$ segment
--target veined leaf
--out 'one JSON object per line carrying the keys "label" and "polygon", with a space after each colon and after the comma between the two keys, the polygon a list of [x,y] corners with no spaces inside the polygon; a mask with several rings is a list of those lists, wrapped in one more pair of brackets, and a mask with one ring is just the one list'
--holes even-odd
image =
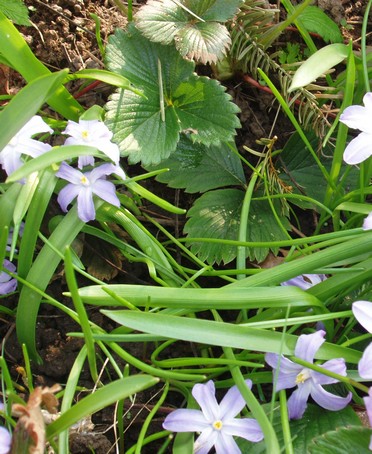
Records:
{"label": "veined leaf", "polygon": [[186,0],[182,1],[164,0],[149,0],[138,12],[135,17],[138,29],[150,40],[164,44],[170,44],[174,39],[176,47],[183,56],[189,58],[201,61],[202,63],[215,62],[224,56],[231,42],[230,36],[225,25],[218,22],[225,22],[233,16],[242,2],[241,0]]}
{"label": "veined leaf", "polygon": [[308,58],[296,72],[288,91],[292,91],[305,86],[314,81],[335,66],[343,61],[349,55],[348,45],[337,43],[335,44],[331,44],[319,50]]}
{"label": "veined leaf", "polygon": [[357,427],[341,427],[336,430],[330,431],[313,439],[312,443],[308,445],[308,454],[341,454],[354,452],[360,454],[369,454],[370,452],[369,445],[371,437],[371,429],[366,427]]}
{"label": "veined leaf", "polygon": [[0,9],[5,15],[9,19],[13,22],[18,25],[24,25],[28,26],[31,25],[28,15],[28,10],[22,0],[0,0]]}
{"label": "veined leaf", "polygon": [[[209,238],[220,239],[222,243],[211,243],[207,242],[199,243],[195,242],[191,243],[191,251],[198,255],[200,259],[209,263],[228,263],[236,257],[237,247],[233,245],[224,244],[222,240],[237,240],[240,222],[241,210],[245,192],[237,189],[220,189],[203,194],[195,203],[188,213],[189,218],[184,229],[189,238]],[[277,224],[270,207],[266,201],[256,201],[252,200],[249,215],[247,237],[247,241],[268,241],[285,239],[284,233]],[[251,260],[264,261],[269,251],[268,246],[263,248],[247,248],[247,255]],[[289,229],[287,218],[281,218],[283,225]],[[277,253],[277,248],[271,248],[272,252]]]}
{"label": "veined leaf", "polygon": [[339,43],[343,43],[343,38],[340,30],[337,24],[322,10],[318,7],[314,6],[307,6],[307,8],[299,15],[298,19],[300,19],[302,24],[308,31],[316,33],[322,37],[325,42]]}
{"label": "veined leaf", "polygon": [[[233,153],[226,143],[216,146],[207,147],[201,144],[193,144],[187,136],[182,135],[175,152],[167,159],[159,164],[155,169],[168,168],[168,172],[160,174],[155,178],[160,182],[165,183],[174,188],[184,188],[186,192],[193,193],[206,191],[230,185],[245,185],[245,176],[241,162],[237,155]],[[155,170],[152,167],[147,170]]]}
{"label": "veined leaf", "polygon": [[[284,163],[283,168],[284,172],[280,174],[280,179],[293,188],[292,192],[296,194],[302,194],[323,203],[327,182],[318,166],[300,137],[297,133],[293,134],[285,145],[280,156],[280,160]],[[348,174],[344,181],[343,187],[346,192],[355,189],[358,184],[358,171],[355,169],[347,169]],[[322,151],[320,159],[325,168],[329,171],[332,161],[333,148],[327,145]],[[303,208],[317,209],[315,205],[300,199],[291,199],[291,203],[295,204]],[[315,134],[308,133],[307,138],[315,150],[318,147],[319,141]],[[350,166],[344,166],[345,169]],[[343,171],[340,176],[343,177]]]}
{"label": "veined leaf", "polygon": [[[144,166],[156,164],[165,159],[175,150],[182,130],[192,130],[191,140],[209,145],[231,140],[240,124],[236,114],[239,110],[237,106],[230,102],[231,98],[217,81],[204,77],[200,77],[193,74],[195,66],[193,62],[183,60],[173,46],[163,46],[147,41],[133,25],[125,32],[119,29],[111,39],[106,52],[109,69],[120,74],[128,79],[144,92],[145,98],[126,90],[121,90],[114,94],[107,105],[106,123],[114,133],[114,140],[118,143],[122,156],[128,156],[131,163],[142,161]],[[161,78],[162,84],[158,83]]]}
{"label": "veined leaf", "polygon": [[[309,404],[302,419],[290,421],[290,426],[293,449],[295,454],[302,454],[306,453],[319,454],[341,454],[353,452],[360,454],[365,453],[354,448],[349,449],[345,449],[341,451],[334,450],[334,441],[329,440],[326,446],[327,436],[326,432],[336,430],[333,434],[340,434],[341,430],[354,430],[361,435],[362,431],[370,432],[368,429],[360,427],[361,423],[358,417],[351,407],[349,406],[342,410],[335,412],[325,410],[317,405]],[[237,442],[242,452],[252,454],[266,454],[266,449],[265,442],[255,443],[250,443],[238,437]],[[273,427],[277,435],[280,445],[284,447],[283,428],[279,408],[276,408],[273,413]],[[315,447],[319,439],[324,438],[323,449],[313,451],[311,448]],[[271,404],[264,404],[264,408],[269,413],[271,409]],[[354,428],[340,429],[346,426],[354,426]]]}

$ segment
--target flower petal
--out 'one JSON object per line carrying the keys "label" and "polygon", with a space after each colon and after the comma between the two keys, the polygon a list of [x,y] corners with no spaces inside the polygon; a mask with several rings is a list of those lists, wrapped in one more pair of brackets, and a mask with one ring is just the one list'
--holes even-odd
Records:
{"label": "flower petal", "polygon": [[365,404],[368,417],[370,425],[372,425],[372,388],[369,388],[368,394],[369,395],[363,398]]}
{"label": "flower petal", "polygon": [[86,166],[94,166],[94,164],[95,160],[93,156],[79,156],[78,161],[78,168],[81,169]]}
{"label": "flower petal", "polygon": [[205,384],[195,384],[192,390],[192,394],[195,399],[199,405],[206,419],[210,424],[217,420],[220,420],[220,409],[215,397],[215,387],[212,379]]}
{"label": "flower petal", "polygon": [[87,186],[86,188],[81,188],[77,197],[77,205],[78,217],[84,222],[88,222],[95,219],[96,215],[91,187]]}
{"label": "flower petal", "polygon": [[209,427],[202,431],[200,435],[196,440],[194,444],[194,454],[208,454],[211,449],[215,444],[219,436],[219,432],[218,431],[213,429],[211,425]]}
{"label": "flower petal", "polygon": [[[245,407],[246,403],[237,386],[232,386],[227,392],[223,398],[220,403],[220,412],[221,418],[223,422],[227,421],[232,418],[233,418]],[[244,381],[250,390],[252,386],[252,381],[248,379]]]}
{"label": "flower petal", "polygon": [[80,171],[72,167],[65,162],[62,162],[59,169],[56,173],[56,176],[60,178],[64,179],[76,185],[81,185],[82,179],[83,177],[84,179],[84,174]]}
{"label": "flower petal", "polygon": [[350,141],[345,150],[343,156],[344,161],[348,164],[353,165],[358,164],[364,161],[369,158],[372,154],[372,134],[368,134],[363,132],[356,137]]}
{"label": "flower petal", "polygon": [[178,409],[167,415],[163,423],[163,428],[170,431],[175,432],[200,432],[210,425],[206,420],[203,414],[200,410],[188,409]]}
{"label": "flower petal", "polygon": [[371,211],[365,219],[364,219],[362,227],[363,230],[371,230],[372,228],[372,213]]}
{"label": "flower petal", "polygon": [[25,137],[29,138],[35,135],[36,134],[43,132],[47,132],[52,133],[53,131],[41,117],[37,115],[35,115],[20,129],[16,136],[17,137]]}
{"label": "flower petal", "polygon": [[23,161],[21,159],[21,153],[19,153],[14,149],[10,147],[6,146],[0,153],[0,164],[8,176],[23,165]]}
{"label": "flower petal", "polygon": [[30,156],[34,158],[39,156],[52,149],[51,144],[47,144],[33,139],[27,138],[19,142],[16,148],[18,152]]}
{"label": "flower petal", "polygon": [[325,280],[326,276],[323,274],[304,274],[284,282],[280,284],[283,286],[295,286],[300,288],[304,290],[306,290],[319,283]]}
{"label": "flower petal", "polygon": [[[296,379],[298,374],[303,368],[303,367],[282,356],[276,354],[270,353],[266,353],[265,358],[266,362],[274,369],[273,374],[274,381],[277,378],[276,385],[276,391],[291,388],[296,386]],[[279,373],[276,372],[276,370],[279,366]]]}
{"label": "flower petal", "polygon": [[357,320],[368,332],[372,333],[372,302],[362,300],[360,301],[356,301],[352,304],[352,308],[353,314]]}
{"label": "flower petal", "polygon": [[71,183],[66,185],[63,189],[61,189],[57,198],[57,202],[58,202],[62,210],[62,211],[67,212],[67,207],[73,200],[73,199],[77,197],[80,191],[80,187]]}
{"label": "flower petal", "polygon": [[260,442],[263,438],[263,434],[261,429],[258,423],[255,419],[249,418],[245,418],[239,419],[235,418],[224,423],[222,428],[222,432],[227,434],[244,438],[252,442]]}
{"label": "flower petal", "polygon": [[97,180],[92,187],[92,192],[102,199],[111,204],[115,206],[120,207],[120,201],[117,196],[116,193],[115,185],[112,183],[108,181],[104,180]]}
{"label": "flower petal", "polygon": [[4,427],[0,427],[0,454],[7,454],[10,452],[11,444],[11,435],[8,430]]}
{"label": "flower petal", "polygon": [[368,133],[372,133],[372,130],[370,120],[371,113],[370,109],[359,105],[354,105],[347,107],[344,111],[340,116],[340,121],[345,124],[350,128],[359,130]]}
{"label": "flower petal", "polygon": [[241,451],[232,436],[227,434],[222,431],[221,431],[215,443],[215,446],[216,454],[241,454]]}
{"label": "flower petal", "polygon": [[315,354],[320,347],[325,341],[324,337],[326,331],[320,330],[311,334],[299,336],[295,349],[295,356],[304,360],[312,363],[314,359]]}
{"label": "flower petal", "polygon": [[[342,358],[338,358],[327,361],[320,366],[327,370],[340,375],[345,376],[347,375],[346,368],[345,360]],[[322,384],[320,385],[330,384],[338,382],[338,380],[318,372],[311,370],[311,376],[315,384]]]}
{"label": "flower petal", "polygon": [[360,376],[364,379],[368,379],[368,380],[372,379],[372,343],[370,343],[368,347],[365,349],[361,359],[360,360],[358,364],[358,371]]}
{"label": "flower petal", "polygon": [[300,419],[303,415],[306,409],[307,405],[307,401],[312,387],[311,380],[307,380],[302,384],[299,385],[297,390],[294,391],[288,400],[287,404],[288,408],[289,419]]}
{"label": "flower petal", "polygon": [[352,397],[352,393],[350,391],[346,397],[337,396],[324,390],[321,385],[313,385],[310,392],[311,396],[318,405],[328,410],[335,411],[341,410],[347,406],[350,401]]}

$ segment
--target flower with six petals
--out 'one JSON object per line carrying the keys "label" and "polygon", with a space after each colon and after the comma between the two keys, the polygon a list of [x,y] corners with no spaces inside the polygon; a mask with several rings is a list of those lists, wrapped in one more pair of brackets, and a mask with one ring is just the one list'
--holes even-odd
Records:
{"label": "flower with six petals", "polygon": [[[338,380],[291,361],[283,356],[272,353],[267,353],[265,357],[266,362],[274,369],[273,374],[274,380],[276,376],[276,369],[279,369],[276,386],[276,391],[297,387],[288,400],[288,411],[290,419],[300,419],[303,415],[307,406],[307,401],[310,395],[318,405],[328,410],[336,411],[344,408],[350,401],[352,396],[350,392],[346,397],[337,396],[326,391],[321,385],[336,383]],[[295,349],[295,356],[310,363],[313,363],[316,352],[325,341],[325,331],[320,330],[308,335],[301,335],[298,339]],[[329,360],[320,366],[327,370],[346,377],[346,368],[344,358]]]}
{"label": "flower with six petals", "polygon": [[[226,394],[220,403],[217,403],[215,395],[215,387],[213,381],[209,381],[205,384],[195,384],[191,393],[201,408],[201,410],[187,409],[177,409],[166,417],[163,426],[166,430],[177,432],[200,432],[199,436],[195,442],[194,447],[194,452],[200,454],[207,454],[214,446],[217,454],[239,454],[241,452],[232,436],[238,436],[246,439],[252,442],[258,442],[263,439],[263,435],[258,423],[255,419],[245,418],[238,419],[234,417],[245,407],[245,402],[237,387],[233,386]],[[252,386],[251,380],[246,380],[246,384],[250,387]]]}
{"label": "flower with six petals", "polygon": [[103,164],[93,169],[92,171],[83,173],[63,162],[55,176],[65,179],[69,182],[59,193],[57,200],[62,210],[67,212],[67,206],[71,203],[73,199],[77,198],[77,209],[79,218],[84,222],[88,222],[95,219],[95,209],[93,199],[93,194],[109,203],[120,208],[120,202],[115,191],[115,185],[111,182],[106,180],[106,175],[116,174],[122,177],[125,175],[122,169],[112,164]]}

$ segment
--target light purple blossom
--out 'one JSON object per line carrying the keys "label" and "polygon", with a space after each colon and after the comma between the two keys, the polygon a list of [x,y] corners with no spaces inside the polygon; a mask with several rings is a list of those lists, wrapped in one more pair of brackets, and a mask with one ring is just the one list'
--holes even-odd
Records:
{"label": "light purple blossom", "polygon": [[[195,384],[191,393],[201,408],[201,410],[187,409],[178,409],[167,416],[163,424],[164,429],[176,432],[201,432],[194,445],[194,452],[200,454],[207,454],[214,446],[217,454],[239,454],[241,452],[232,436],[238,436],[246,439],[252,442],[260,442],[263,438],[263,434],[258,423],[255,419],[247,418],[243,418],[239,419],[234,417],[245,407],[245,401],[236,386],[231,387],[218,405],[215,395],[215,387],[213,381],[209,381],[205,384]],[[252,384],[251,380],[246,380],[246,384],[251,388]]]}
{"label": "light purple blossom", "polygon": [[351,128],[363,131],[348,144],[344,152],[343,159],[348,164],[358,164],[364,161],[372,155],[372,124],[371,120],[372,116],[372,92],[369,92],[364,95],[363,100],[364,106],[355,105],[347,107],[341,115],[339,120]]}
{"label": "light purple blossom", "polygon": [[[70,137],[66,139],[64,145],[85,145],[94,147],[101,151],[111,159],[116,165],[119,163],[120,153],[118,145],[110,141],[112,140],[113,134],[103,122],[98,120],[81,120],[77,123],[73,121],[69,120],[66,129],[62,132],[70,136]],[[78,160],[78,166],[81,170],[85,166],[90,165],[94,165],[94,156],[80,156]]]}
{"label": "light purple blossom", "polygon": [[0,454],[8,454],[10,450],[11,446],[11,435],[8,430],[4,427],[0,426]]}
{"label": "light purple blossom", "polygon": [[[357,301],[352,304],[352,310],[355,317],[360,324],[370,333],[372,333],[372,302],[366,301],[360,300],[362,301]],[[365,349],[361,359],[358,364],[358,371],[361,378],[368,379],[372,379],[372,343],[370,343],[368,347]]]}
{"label": "light purple blossom", "polygon": [[77,208],[79,218],[84,222],[88,222],[95,219],[95,209],[93,199],[93,194],[109,203],[120,208],[120,202],[115,191],[115,185],[111,182],[105,179],[107,175],[115,174],[126,177],[124,173],[119,167],[112,164],[103,164],[93,169],[92,171],[83,173],[62,161],[60,168],[56,174],[56,176],[64,179],[70,182],[60,192],[57,199],[60,206],[63,211],[67,212],[67,206],[71,203],[73,199],[77,198]]}
{"label": "light purple blossom", "polygon": [[371,211],[365,219],[364,218],[363,224],[362,226],[363,230],[371,230],[372,228],[372,213]]}
{"label": "light purple blossom", "polygon": [[[368,396],[367,396],[363,398],[365,405],[369,421],[371,427],[372,425],[372,388],[369,388]],[[372,450],[372,435],[371,435],[369,447],[370,450]]]}
{"label": "light purple blossom", "polygon": [[303,274],[287,281],[281,283],[282,286],[295,286],[300,288],[304,290],[306,290],[319,283],[323,281],[328,278],[323,274]]}
{"label": "light purple blossom", "polygon": [[[351,400],[351,392],[345,397],[337,396],[326,391],[322,386],[339,381],[335,379],[293,362],[285,357],[272,353],[267,353],[265,357],[266,362],[274,369],[273,374],[274,380],[277,376],[276,390],[289,389],[297,386],[297,389],[293,392],[288,400],[288,410],[290,419],[300,419],[303,415],[307,406],[307,401],[310,395],[318,405],[328,410],[337,411],[343,409]],[[310,363],[313,363],[315,354],[320,347],[325,341],[325,331],[320,330],[308,335],[301,335],[298,339],[295,349],[295,356]],[[346,368],[344,358],[330,360],[321,365],[322,368],[346,377]],[[279,368],[278,375],[275,371]]]}
{"label": "light purple blossom", "polygon": [[22,166],[23,162],[21,158],[22,154],[30,156],[34,158],[42,154],[51,149],[51,145],[32,139],[35,134],[43,132],[47,132],[52,133],[53,131],[44,121],[40,116],[33,116],[18,132],[3,149],[0,153],[0,164],[7,174],[9,175]]}
{"label": "light purple blossom", "polygon": [[[0,295],[5,295],[11,293],[15,291],[17,287],[17,279],[13,278],[8,274],[4,271],[0,271]],[[4,258],[3,267],[4,268],[13,273],[17,272],[16,271],[16,266],[8,260]]]}

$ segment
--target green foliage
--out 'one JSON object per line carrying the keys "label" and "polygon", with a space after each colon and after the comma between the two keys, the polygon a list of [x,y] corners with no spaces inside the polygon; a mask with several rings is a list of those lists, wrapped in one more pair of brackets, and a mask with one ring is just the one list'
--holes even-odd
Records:
{"label": "green foliage", "polygon": [[225,22],[235,14],[242,0],[183,0],[179,1],[165,0],[151,0],[137,12],[135,18],[137,27],[146,37],[152,41],[167,45],[174,42],[176,48],[184,58],[194,59],[203,63],[213,63],[224,56],[231,42],[227,27],[219,22]]}
{"label": "green foliage", "polygon": [[[241,210],[245,192],[237,189],[221,189],[206,193],[199,198],[187,214],[189,218],[185,226],[185,231],[189,238],[221,239],[221,243],[199,242],[194,241],[189,243],[193,252],[198,255],[200,259],[205,260],[209,263],[230,263],[237,255],[237,246],[229,244],[224,244],[223,240],[235,240],[238,238]],[[248,219],[247,242],[263,242],[275,239],[285,239],[286,237],[279,226],[267,201],[256,201],[252,200]],[[270,249],[276,254],[279,248],[273,247],[266,247],[258,248],[247,248],[247,255],[251,260],[264,261]],[[289,229],[289,224],[286,218],[280,218],[284,227]]]}
{"label": "green foliage", "polygon": [[5,15],[10,20],[18,25],[24,25],[28,26],[31,25],[28,15],[28,10],[22,0],[0,0],[0,9]]}
{"label": "green foliage", "polygon": [[109,69],[127,78],[144,92],[145,98],[123,89],[112,96],[107,105],[106,123],[114,133],[114,140],[118,143],[122,156],[128,156],[130,163],[136,163],[141,161],[143,165],[157,164],[175,151],[182,132],[191,131],[191,140],[207,145],[218,144],[222,141],[231,140],[240,124],[236,114],[239,110],[224,89],[217,81],[198,76],[193,73],[195,66],[193,62],[183,60],[179,53],[171,46],[164,46],[148,41],[132,26],[127,31],[117,30],[107,47],[107,62]]}
{"label": "green foliage", "polygon": [[343,38],[341,32],[337,24],[322,10],[318,7],[314,6],[309,6],[300,14],[299,18],[303,26],[310,32],[316,33],[322,37],[325,42],[338,43],[343,43]]}
{"label": "green foliage", "polygon": [[[323,202],[328,183],[320,169],[307,148],[297,133],[294,133],[290,138],[284,147],[280,155],[279,165],[282,164],[282,171],[279,176],[282,181],[292,188],[292,193],[307,196],[323,204]],[[339,198],[340,197],[357,187],[357,173],[356,169],[351,169],[343,164],[341,178],[344,184],[340,188]],[[330,169],[332,161],[333,147],[329,143],[321,152],[320,159],[326,169]],[[308,201],[296,198],[291,200],[291,202],[303,208],[309,208],[319,210],[317,206]],[[315,150],[320,146],[319,140],[314,134],[308,133],[307,137]],[[347,174],[344,173],[347,169]]]}
{"label": "green foliage", "polygon": [[354,452],[360,454],[369,454],[370,452],[369,445],[372,433],[371,434],[371,429],[364,427],[342,427],[341,425],[335,430],[327,432],[313,439],[311,444],[308,445],[308,450],[309,454],[342,454]]}
{"label": "green foliage", "polygon": [[[342,436],[335,446],[336,434],[341,435],[342,431],[355,430],[354,434],[362,435],[364,431],[370,433],[369,429],[362,429],[360,420],[354,411],[349,407],[336,412],[326,411],[318,406],[309,404],[302,419],[290,421],[290,427],[293,449],[294,454],[301,454],[305,453],[318,454],[331,454],[353,452],[352,444],[350,444],[350,450],[346,449],[338,452],[336,446],[345,442],[345,438]],[[266,450],[264,442],[253,444],[240,439],[236,441],[244,453],[255,454],[264,454]],[[278,407],[273,411],[273,426],[276,432],[280,446],[284,445],[281,416]],[[365,446],[366,437],[364,434],[360,446]],[[339,429],[345,426],[356,426],[352,429]],[[266,404],[264,407],[266,411],[270,412],[270,405]],[[318,450],[316,447],[319,444],[319,440],[323,440]],[[334,434],[334,438],[328,436],[328,434]],[[336,428],[338,432],[330,432]],[[357,450],[358,453],[364,453],[364,451]]]}
{"label": "green foliage", "polygon": [[168,168],[168,172],[158,175],[157,180],[174,188],[181,188],[190,193],[202,192],[230,185],[234,185],[245,186],[245,177],[242,165],[239,157],[230,148],[227,144],[207,147],[205,145],[193,143],[186,135],[183,134],[175,152],[167,159],[161,162],[155,169]]}

